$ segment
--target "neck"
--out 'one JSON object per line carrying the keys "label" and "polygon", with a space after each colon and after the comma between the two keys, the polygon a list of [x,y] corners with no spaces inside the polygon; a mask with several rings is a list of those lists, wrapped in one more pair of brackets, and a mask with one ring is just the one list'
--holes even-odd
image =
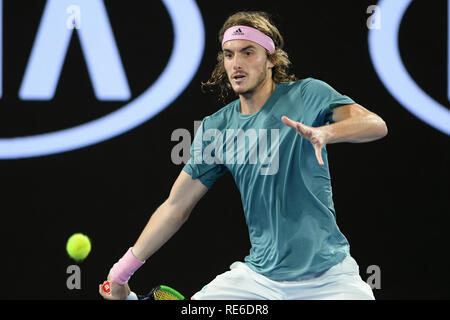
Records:
{"label": "neck", "polygon": [[241,108],[241,114],[253,114],[259,111],[263,106],[274,90],[276,85],[270,77],[265,81],[256,89],[249,93],[239,95]]}

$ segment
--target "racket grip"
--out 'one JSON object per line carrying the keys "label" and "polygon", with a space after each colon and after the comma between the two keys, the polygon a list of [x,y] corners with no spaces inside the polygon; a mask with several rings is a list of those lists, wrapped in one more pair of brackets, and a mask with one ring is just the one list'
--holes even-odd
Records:
{"label": "racket grip", "polygon": [[135,293],[131,291],[127,298],[124,300],[138,300],[138,298],[136,294],[137,293]]}
{"label": "racket grip", "polygon": [[[124,299],[126,300],[139,300],[137,294],[131,291],[129,295]],[[111,292],[110,282],[108,280],[102,287],[104,291],[104,292],[109,293]]]}

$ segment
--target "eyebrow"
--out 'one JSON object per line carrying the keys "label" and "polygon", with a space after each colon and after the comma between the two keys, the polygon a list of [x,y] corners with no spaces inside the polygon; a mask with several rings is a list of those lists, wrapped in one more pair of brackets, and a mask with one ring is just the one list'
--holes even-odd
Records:
{"label": "eyebrow", "polygon": [[[255,49],[255,46],[251,45],[249,45],[239,50],[239,52],[241,52],[245,51],[249,49]],[[234,51],[227,49],[222,50],[225,52],[229,52],[231,53]]]}

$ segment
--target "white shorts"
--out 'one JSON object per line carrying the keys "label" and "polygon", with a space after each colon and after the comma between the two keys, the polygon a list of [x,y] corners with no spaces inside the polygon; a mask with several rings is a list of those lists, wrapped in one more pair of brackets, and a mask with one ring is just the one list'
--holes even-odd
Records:
{"label": "white shorts", "polygon": [[334,266],[319,276],[315,277],[302,277],[296,280],[290,281],[275,281],[253,271],[244,263],[240,262],[236,262],[231,265],[229,271],[219,275],[201,290],[192,296],[192,300],[259,300],[263,299],[274,300],[375,300],[374,295],[369,285],[362,280],[359,274],[359,268],[355,260],[349,254],[342,262]]}

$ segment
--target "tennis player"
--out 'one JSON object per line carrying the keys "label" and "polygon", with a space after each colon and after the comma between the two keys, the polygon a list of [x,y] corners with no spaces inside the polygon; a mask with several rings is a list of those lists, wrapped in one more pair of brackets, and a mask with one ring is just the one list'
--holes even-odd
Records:
{"label": "tennis player", "polygon": [[[326,148],[327,144],[344,142],[359,143],[377,140],[387,135],[387,126],[380,117],[334,89],[325,82],[311,78],[299,80],[289,73],[290,59],[283,49],[284,40],[266,12],[239,12],[229,17],[218,34],[222,49],[218,55],[218,63],[209,80],[201,85],[206,89],[217,89],[222,99],[234,94],[236,99],[213,114],[204,118],[196,134],[191,150],[191,157],[176,180],[168,197],[153,214],[136,242],[111,269],[108,276],[112,290],[108,295],[99,285],[99,292],[105,299],[125,299],[130,292],[127,282],[135,271],[149,258],[183,225],[198,202],[218,178],[230,171],[240,192],[252,249],[243,261],[234,262],[228,271],[209,281],[192,299],[369,299],[375,299],[371,287],[360,278],[358,265],[350,254],[349,243],[338,227],[334,208]],[[248,143],[237,147],[229,142],[243,137]],[[256,149],[256,157],[250,157]]]}

